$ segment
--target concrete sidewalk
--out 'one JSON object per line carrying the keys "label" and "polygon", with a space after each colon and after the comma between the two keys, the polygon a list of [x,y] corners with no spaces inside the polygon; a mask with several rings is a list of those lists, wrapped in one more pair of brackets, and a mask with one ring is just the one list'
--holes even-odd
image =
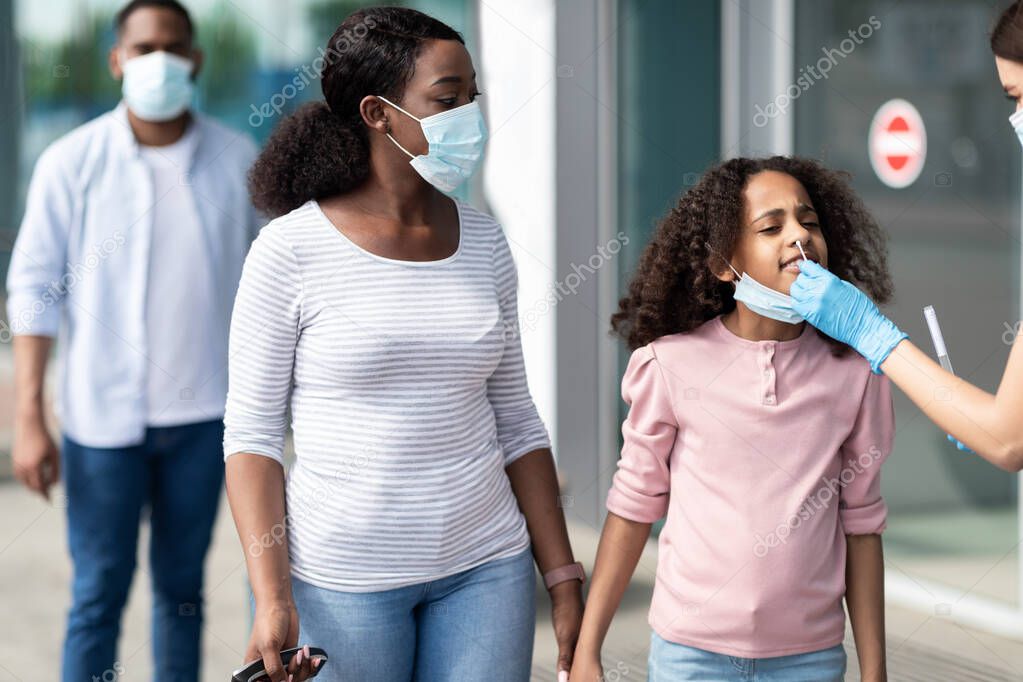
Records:
{"label": "concrete sidewalk", "polygon": [[[0,602],[4,618],[0,618],[0,682],[17,681],[32,682],[57,679],[63,630],[69,598],[70,565],[67,556],[62,492],[58,489],[50,505],[9,481],[0,485]],[[967,629],[939,616],[889,608],[887,615],[891,681],[1023,680],[1023,644]],[[243,556],[225,500],[221,510],[207,566],[207,614],[204,632],[203,680],[227,681],[230,671],[240,663],[247,638],[247,608]],[[646,620],[656,564],[656,548],[650,544],[610,631],[604,653],[607,680],[645,680],[649,630]],[[145,562],[147,533],[143,527],[139,551],[140,564],[125,616],[118,660],[124,668],[120,681],[152,679],[148,617],[150,602]],[[556,653],[545,592],[538,586],[538,616],[533,679],[552,680]],[[590,570],[598,539],[598,530],[577,522],[569,525],[576,553]],[[853,649],[850,645],[850,680],[857,679]]]}

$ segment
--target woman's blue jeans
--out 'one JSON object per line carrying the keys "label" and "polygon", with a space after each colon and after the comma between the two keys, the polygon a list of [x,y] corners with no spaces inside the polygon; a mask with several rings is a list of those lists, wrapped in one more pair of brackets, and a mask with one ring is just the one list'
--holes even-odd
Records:
{"label": "woman's blue jeans", "polygon": [[323,647],[330,658],[316,682],[339,682],[343,680],[372,680],[376,682],[526,682],[530,679],[535,623],[535,573],[532,552],[528,549],[514,556],[490,562],[446,578],[407,587],[367,593],[343,592],[315,587],[292,576],[292,587],[300,622],[299,643]]}

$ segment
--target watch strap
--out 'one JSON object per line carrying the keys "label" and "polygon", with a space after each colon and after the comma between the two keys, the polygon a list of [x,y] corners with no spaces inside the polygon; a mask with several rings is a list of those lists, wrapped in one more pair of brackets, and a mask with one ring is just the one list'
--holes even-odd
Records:
{"label": "watch strap", "polygon": [[555,585],[568,580],[577,579],[582,583],[585,583],[586,575],[582,563],[577,562],[553,569],[544,574],[544,582],[547,589],[549,590]]}

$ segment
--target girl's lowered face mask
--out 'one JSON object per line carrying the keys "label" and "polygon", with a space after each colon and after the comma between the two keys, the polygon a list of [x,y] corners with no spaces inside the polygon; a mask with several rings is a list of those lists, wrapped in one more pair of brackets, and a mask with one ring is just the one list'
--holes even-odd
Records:
{"label": "girl's lowered face mask", "polygon": [[752,311],[765,317],[789,324],[797,324],[804,321],[803,317],[794,310],[791,297],[768,287],[758,282],[746,273],[741,274],[726,260],[729,267],[738,278],[734,295],[735,301],[741,301]]}

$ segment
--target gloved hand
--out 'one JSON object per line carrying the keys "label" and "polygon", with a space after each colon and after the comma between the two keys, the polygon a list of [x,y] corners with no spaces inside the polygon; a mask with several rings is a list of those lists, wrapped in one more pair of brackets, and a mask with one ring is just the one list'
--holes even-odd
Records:
{"label": "gloved hand", "polygon": [[807,260],[799,260],[801,273],[791,287],[790,294],[793,300],[793,308],[812,325],[824,333],[849,345],[866,358],[875,374],[881,374],[880,366],[899,342],[908,336],[896,327],[894,323],[882,314],[870,298],[851,284],[837,277],[815,262]]}
{"label": "gloved hand", "polygon": [[955,444],[960,451],[969,452],[967,453],[975,454],[973,450],[960,441],[959,441],[949,434],[947,434],[947,439],[951,442]]}

